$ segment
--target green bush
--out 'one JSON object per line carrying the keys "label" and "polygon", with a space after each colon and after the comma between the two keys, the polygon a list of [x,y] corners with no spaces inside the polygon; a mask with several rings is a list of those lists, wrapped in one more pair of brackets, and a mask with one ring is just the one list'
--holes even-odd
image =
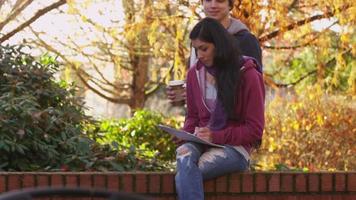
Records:
{"label": "green bush", "polygon": [[[57,62],[53,57],[45,56],[37,59],[23,52],[23,46],[0,46],[0,171],[51,171],[55,170],[70,171],[94,171],[165,170],[173,168],[172,163],[168,161],[172,158],[174,149],[173,144],[170,140],[169,136],[156,128],[156,124],[163,122],[162,116],[146,111],[138,111],[132,119],[126,119],[115,121],[104,121],[98,124],[84,114],[84,108],[80,99],[75,96],[75,87],[62,81],[56,81],[54,76],[59,68]],[[97,133],[107,133],[103,136]]]}
{"label": "green bush", "polygon": [[174,159],[176,146],[171,140],[170,135],[161,130],[156,126],[159,124],[167,124],[176,127],[180,127],[178,120],[167,119],[161,114],[152,111],[144,110],[139,110],[134,113],[133,117],[128,119],[106,120],[101,121],[97,126],[98,127],[96,139],[100,144],[110,144],[120,152],[127,154],[127,150],[134,151],[137,158],[154,159],[164,161],[171,161]]}
{"label": "green bush", "polygon": [[351,96],[340,96],[325,93],[319,86],[315,86],[305,88],[292,98],[285,98],[276,97],[266,108],[266,124],[262,147],[255,156],[260,169],[265,170],[287,168],[305,169],[313,171],[320,170],[356,170],[356,148],[355,150],[356,137],[355,99]]}
{"label": "green bush", "polygon": [[47,56],[37,59],[23,52],[23,46],[0,46],[0,161],[0,170],[18,170],[22,171],[31,170],[40,170],[59,169],[63,166],[71,166],[73,169],[83,164],[83,160],[87,159],[90,153],[90,140],[82,135],[83,123],[90,119],[84,115],[82,104],[79,99],[74,95],[75,91],[74,87],[63,82],[56,82],[54,76],[58,69],[58,65],[52,57]]}

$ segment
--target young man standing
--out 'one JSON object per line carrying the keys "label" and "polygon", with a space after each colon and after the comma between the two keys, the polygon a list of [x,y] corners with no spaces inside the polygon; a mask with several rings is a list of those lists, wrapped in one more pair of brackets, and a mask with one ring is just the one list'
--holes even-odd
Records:
{"label": "young man standing", "polygon": [[[203,10],[207,17],[213,18],[220,22],[228,31],[231,35],[232,34],[238,43],[239,50],[240,50],[242,55],[249,56],[255,58],[262,67],[262,54],[260,46],[258,41],[254,35],[250,32],[246,25],[239,20],[234,18],[230,16],[230,11],[233,7],[234,0],[202,0]],[[195,51],[194,54],[195,56]],[[258,69],[261,70],[263,69]]]}
{"label": "young man standing", "polygon": [[[231,17],[230,12],[233,7],[234,0],[201,0],[203,7],[204,12],[207,17],[213,18],[220,22],[227,30],[236,39],[237,45],[242,55],[253,57],[257,61],[259,66],[262,66],[262,54],[260,46],[258,41],[254,35],[250,32],[246,25],[239,20]],[[169,87],[167,89],[167,96],[170,101],[174,103],[176,99],[181,99],[183,98],[178,96],[182,95],[185,96],[185,93],[178,94]],[[189,63],[189,67],[191,67],[195,64],[197,60],[196,55],[194,48],[192,48],[191,51]],[[257,69],[262,73],[262,68]]]}

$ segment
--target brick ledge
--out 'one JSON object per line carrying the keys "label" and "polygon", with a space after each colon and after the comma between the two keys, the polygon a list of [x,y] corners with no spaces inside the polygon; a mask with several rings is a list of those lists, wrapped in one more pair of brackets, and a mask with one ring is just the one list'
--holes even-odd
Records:
{"label": "brick ledge", "polygon": [[[206,195],[206,199],[214,199],[218,200],[229,199],[247,199],[293,199],[297,200],[316,199],[328,199],[332,200],[345,199],[347,200],[356,199],[356,172],[314,172],[310,173],[292,172],[246,172],[242,173],[234,173],[204,182],[204,186]],[[45,187],[52,186],[59,187],[63,186],[68,187],[88,187],[103,188],[114,191],[120,191],[137,193],[153,197],[153,199],[175,199],[174,176],[174,172],[0,172],[0,193],[23,188],[36,187]]]}

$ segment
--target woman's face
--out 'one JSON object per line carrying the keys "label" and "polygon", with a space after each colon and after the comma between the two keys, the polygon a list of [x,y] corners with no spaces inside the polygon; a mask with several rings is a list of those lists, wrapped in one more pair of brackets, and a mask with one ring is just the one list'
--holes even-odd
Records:
{"label": "woman's face", "polygon": [[212,66],[214,62],[215,50],[215,46],[213,43],[205,42],[199,39],[196,39],[192,40],[192,46],[194,47],[198,58],[205,66],[210,67]]}

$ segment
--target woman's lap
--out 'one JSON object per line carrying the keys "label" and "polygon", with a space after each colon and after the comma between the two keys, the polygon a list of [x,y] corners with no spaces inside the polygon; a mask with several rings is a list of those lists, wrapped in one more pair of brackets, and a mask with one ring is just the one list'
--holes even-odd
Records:
{"label": "woman's lap", "polygon": [[203,146],[196,143],[187,143],[177,149],[177,160],[188,155],[193,156],[199,156],[193,159],[197,161],[198,166],[203,176],[204,181],[205,180],[221,176],[228,173],[239,171],[244,171],[248,168],[248,163],[241,153],[240,153],[231,146],[226,146],[223,148],[209,148],[203,152]]}

